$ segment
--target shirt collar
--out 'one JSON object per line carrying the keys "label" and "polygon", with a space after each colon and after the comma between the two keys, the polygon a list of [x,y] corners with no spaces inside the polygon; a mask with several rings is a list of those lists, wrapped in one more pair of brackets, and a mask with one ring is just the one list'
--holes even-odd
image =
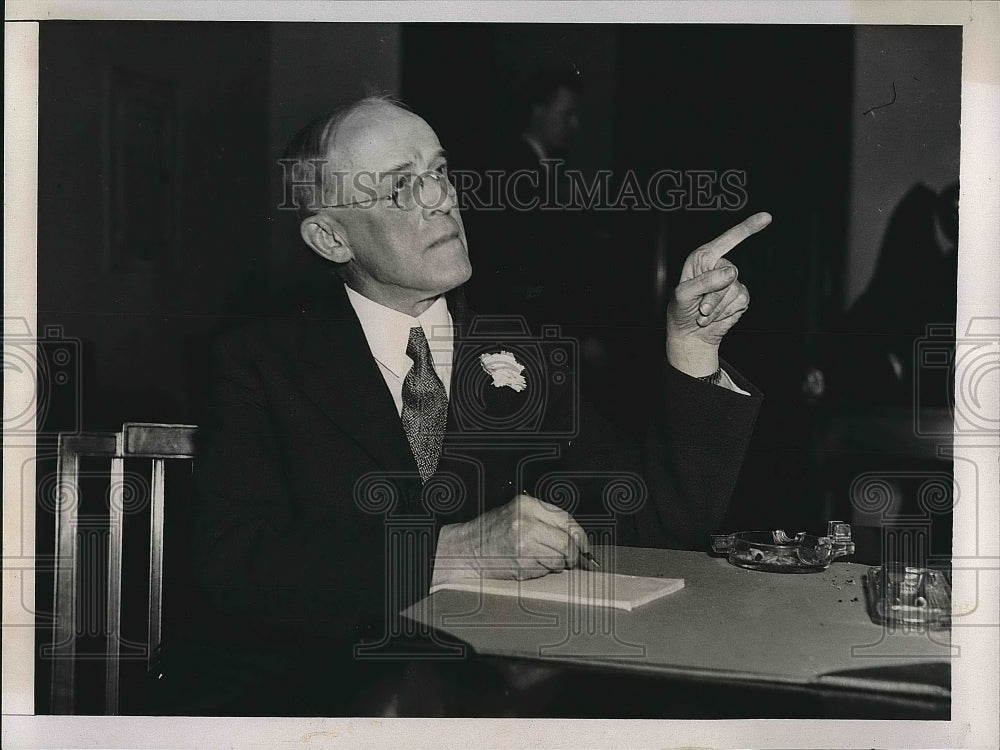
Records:
{"label": "shirt collar", "polygon": [[421,326],[429,343],[433,360],[438,360],[439,352],[446,351],[450,353],[453,342],[452,321],[445,297],[441,296],[423,313],[416,318],[373,301],[345,285],[348,298],[358,317],[373,356],[379,363],[399,378],[403,378],[410,367],[411,361],[406,352],[410,329],[415,326]]}

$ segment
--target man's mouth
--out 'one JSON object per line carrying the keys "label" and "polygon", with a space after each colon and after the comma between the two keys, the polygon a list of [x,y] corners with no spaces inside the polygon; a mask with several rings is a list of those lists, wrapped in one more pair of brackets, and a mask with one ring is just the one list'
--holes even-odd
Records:
{"label": "man's mouth", "polygon": [[448,242],[459,237],[458,232],[452,232],[432,242],[428,247],[431,248],[435,248]]}

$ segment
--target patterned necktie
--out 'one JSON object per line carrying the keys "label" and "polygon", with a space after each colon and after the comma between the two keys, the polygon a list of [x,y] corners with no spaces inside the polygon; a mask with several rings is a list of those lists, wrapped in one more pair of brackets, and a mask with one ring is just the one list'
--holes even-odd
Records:
{"label": "patterned necktie", "polygon": [[437,468],[447,422],[448,401],[445,388],[434,369],[428,344],[422,328],[418,326],[410,329],[406,353],[413,360],[413,365],[404,380],[402,391],[402,423],[416,461],[421,478],[425,482]]}

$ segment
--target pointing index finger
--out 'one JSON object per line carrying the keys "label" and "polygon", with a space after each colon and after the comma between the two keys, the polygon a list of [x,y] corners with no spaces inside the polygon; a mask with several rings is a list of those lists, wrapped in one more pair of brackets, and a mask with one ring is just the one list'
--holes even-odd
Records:
{"label": "pointing index finger", "polygon": [[770,224],[772,219],[771,215],[766,212],[760,212],[752,215],[737,225],[731,228],[718,237],[705,244],[702,248],[711,258],[711,268],[728,252],[745,240]]}

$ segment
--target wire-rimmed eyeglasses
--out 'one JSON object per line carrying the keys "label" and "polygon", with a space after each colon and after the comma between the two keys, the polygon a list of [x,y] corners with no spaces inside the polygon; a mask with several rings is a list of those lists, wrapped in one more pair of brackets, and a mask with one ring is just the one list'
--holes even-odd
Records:
{"label": "wire-rimmed eyeglasses", "polygon": [[[368,194],[365,197],[342,203],[325,205],[324,208],[337,208],[357,206],[372,207],[380,202],[385,202],[400,210],[411,210],[417,207],[425,209],[436,209],[442,206],[446,197],[455,198],[456,190],[446,167],[442,166],[435,170],[421,173],[392,171],[379,173],[371,172],[362,172],[355,175],[355,185]],[[384,194],[378,194],[372,187],[390,175],[393,179],[392,190]],[[434,183],[439,189],[435,195],[428,196],[427,189],[428,183]],[[370,185],[366,179],[363,183],[361,178],[370,178]]]}

